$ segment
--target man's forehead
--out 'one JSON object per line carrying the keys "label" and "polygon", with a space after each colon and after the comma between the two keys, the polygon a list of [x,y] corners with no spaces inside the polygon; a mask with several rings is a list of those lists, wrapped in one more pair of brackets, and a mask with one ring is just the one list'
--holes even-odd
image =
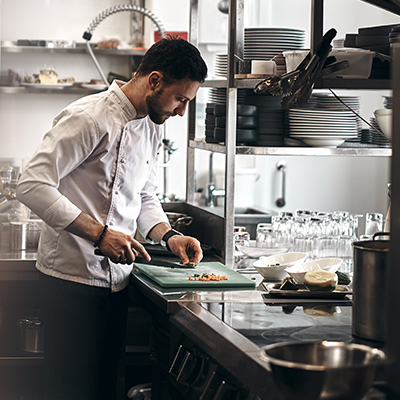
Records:
{"label": "man's forehead", "polygon": [[189,100],[193,99],[195,96],[201,84],[197,81],[193,81],[189,79],[182,79],[184,80],[176,81],[169,86],[169,89],[175,93],[177,95],[185,98]]}

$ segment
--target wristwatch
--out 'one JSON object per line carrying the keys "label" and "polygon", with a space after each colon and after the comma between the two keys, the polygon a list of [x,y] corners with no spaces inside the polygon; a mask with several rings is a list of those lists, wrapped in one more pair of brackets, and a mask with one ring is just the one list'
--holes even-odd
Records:
{"label": "wristwatch", "polygon": [[172,236],[177,235],[183,236],[183,234],[173,229],[172,229],[165,233],[160,242],[161,246],[171,252],[171,250],[168,244],[168,241]]}

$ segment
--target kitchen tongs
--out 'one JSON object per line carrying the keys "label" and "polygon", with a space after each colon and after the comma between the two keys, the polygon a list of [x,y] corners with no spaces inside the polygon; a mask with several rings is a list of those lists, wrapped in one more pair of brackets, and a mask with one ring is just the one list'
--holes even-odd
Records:
{"label": "kitchen tongs", "polygon": [[[322,42],[314,54],[311,50],[299,65],[296,70],[286,73],[280,76],[272,76],[259,83],[254,89],[255,94],[268,94],[282,97],[281,106],[285,109],[289,108],[295,102],[300,106],[305,104],[308,100],[311,94],[314,85],[317,78],[321,72],[322,68],[326,67],[326,62],[331,49],[331,42],[336,35],[337,31],[333,28],[323,35]],[[331,64],[331,62],[337,60],[332,56],[332,60],[328,60],[330,71],[341,69],[346,66],[341,63]]]}

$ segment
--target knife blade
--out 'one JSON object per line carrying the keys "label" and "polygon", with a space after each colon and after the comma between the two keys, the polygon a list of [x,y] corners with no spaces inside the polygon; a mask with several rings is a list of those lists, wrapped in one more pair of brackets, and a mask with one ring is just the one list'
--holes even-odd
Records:
{"label": "knife blade", "polygon": [[[181,268],[195,268],[198,264],[191,262],[190,262],[186,265],[179,263],[181,262],[175,261],[171,261],[155,259],[154,261],[153,259],[146,263],[153,265],[162,266],[162,267]],[[93,253],[98,256],[104,256],[100,249],[96,248]]]}

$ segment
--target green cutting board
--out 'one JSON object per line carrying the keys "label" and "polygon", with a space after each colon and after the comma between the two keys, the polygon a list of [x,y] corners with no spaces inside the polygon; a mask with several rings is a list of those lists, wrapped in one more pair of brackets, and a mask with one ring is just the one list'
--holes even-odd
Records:
{"label": "green cutting board", "polygon": [[[133,266],[161,286],[164,287],[204,288],[217,287],[222,288],[227,287],[255,287],[255,281],[248,278],[227,267],[219,262],[200,262],[196,268],[184,267],[170,267],[146,264],[136,263]],[[220,275],[224,275],[229,279],[222,281],[199,281],[189,280],[189,277],[193,277],[194,274],[198,274],[202,275],[204,273]]]}

